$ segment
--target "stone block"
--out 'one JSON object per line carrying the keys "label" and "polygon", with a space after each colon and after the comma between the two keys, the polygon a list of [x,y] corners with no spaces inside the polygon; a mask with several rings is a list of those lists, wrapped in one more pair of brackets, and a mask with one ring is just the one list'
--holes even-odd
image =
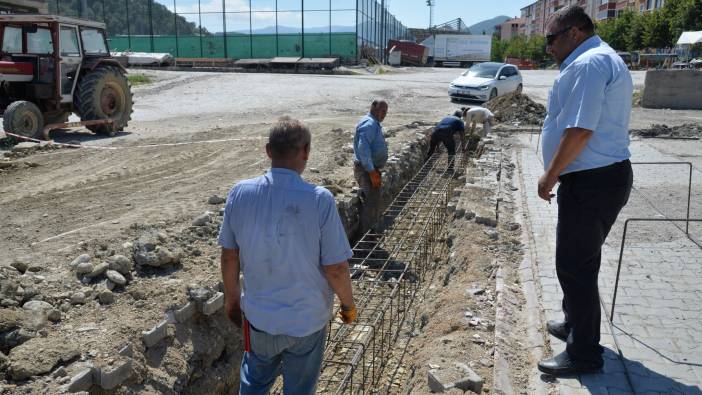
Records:
{"label": "stone block", "polygon": [[183,323],[188,321],[192,318],[196,311],[196,305],[192,302],[188,302],[181,308],[174,311],[174,315],[175,319],[178,323]]}
{"label": "stone block", "polygon": [[130,377],[132,373],[132,359],[125,359],[120,361],[119,361],[112,366],[103,367],[99,369],[99,385],[104,389],[109,390],[114,389]]}
{"label": "stone block", "polygon": [[66,386],[66,391],[73,393],[87,391],[92,387],[93,383],[93,369],[87,368],[74,375]]}
{"label": "stone block", "polygon": [[217,292],[214,296],[205,302],[202,306],[202,313],[205,315],[210,315],[214,314],[218,311],[224,307],[224,294],[221,292]]}
{"label": "stone block", "polygon": [[457,369],[463,373],[463,377],[462,377],[455,382],[454,386],[464,391],[472,391],[480,395],[485,380],[481,377],[465,364],[463,363],[456,363],[455,366]]}
{"label": "stone block", "polygon": [[168,324],[167,321],[163,321],[152,328],[151,330],[142,332],[142,340],[146,347],[151,347],[155,345],[167,336],[167,328]]}

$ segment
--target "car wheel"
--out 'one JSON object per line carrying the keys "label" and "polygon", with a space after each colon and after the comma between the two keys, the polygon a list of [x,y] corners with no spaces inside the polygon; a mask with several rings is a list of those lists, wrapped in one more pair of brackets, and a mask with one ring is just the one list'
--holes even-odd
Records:
{"label": "car wheel", "polygon": [[497,98],[497,89],[493,89],[490,93],[489,98],[489,100],[491,100],[495,98],[496,96]]}
{"label": "car wheel", "polygon": [[516,92],[519,94],[521,94],[523,89],[522,83],[521,85],[520,83],[517,87]]}

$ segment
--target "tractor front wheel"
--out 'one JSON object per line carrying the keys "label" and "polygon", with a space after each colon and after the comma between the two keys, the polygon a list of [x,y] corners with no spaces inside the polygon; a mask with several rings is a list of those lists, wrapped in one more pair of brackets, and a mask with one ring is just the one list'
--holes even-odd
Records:
{"label": "tractor front wheel", "polygon": [[3,115],[3,126],[5,131],[11,133],[30,138],[40,138],[44,124],[43,116],[41,111],[34,103],[26,101],[14,101],[6,109]]}
{"label": "tractor front wheel", "polygon": [[87,126],[90,130],[98,134],[112,135],[114,132],[123,130],[131,119],[132,107],[132,95],[127,78],[117,67],[103,66],[87,73],[80,81],[76,95],[78,112],[82,121],[112,119],[115,123]]}

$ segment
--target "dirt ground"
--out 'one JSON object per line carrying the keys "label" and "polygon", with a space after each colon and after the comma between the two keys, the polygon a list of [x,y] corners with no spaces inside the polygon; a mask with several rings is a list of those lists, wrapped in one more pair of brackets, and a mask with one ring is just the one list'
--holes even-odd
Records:
{"label": "dirt ground", "polygon": [[[263,149],[268,129],[278,116],[288,115],[303,120],[313,131],[312,154],[304,177],[337,193],[350,193],[353,187],[351,141],[353,129],[373,98],[384,97],[391,105],[385,125],[393,151],[414,136],[414,130],[405,126],[415,123],[430,125],[460,106],[449,102],[445,89],[459,71],[448,69],[405,69],[389,74],[347,76],[148,72],[155,82],[135,88],[135,113],[128,129],[112,138],[97,137],[85,130],[59,131],[51,135],[58,142],[79,142],[84,148],[43,149],[11,158],[0,166],[0,237],[0,281],[21,286],[20,300],[44,300],[60,311],[60,320],[36,322],[26,326],[35,336],[70,345],[80,354],[72,360],[101,362],[163,318],[164,310],[185,303],[189,284],[216,284],[219,280],[218,250],[211,225],[203,235],[191,229],[192,220],[207,211],[216,213],[223,205],[207,203],[211,196],[223,197],[236,181],[264,173],[269,165]],[[459,269],[447,285],[433,284],[431,303],[422,307],[433,314],[426,327],[432,341],[413,348],[418,361],[433,361],[432,342],[451,344],[448,348],[458,353],[475,333],[488,338],[495,309],[488,303],[494,288],[494,242],[481,226],[463,221],[453,225],[460,252],[455,259]],[[91,254],[94,265],[115,255],[131,256],[135,239],[152,230],[180,256],[179,263],[160,270],[136,270],[126,287],[114,289],[115,303],[100,304],[97,296],[105,286],[101,279],[83,284],[69,264],[83,253]],[[0,382],[0,393],[53,392],[65,379],[45,376],[28,382]],[[525,72],[525,92],[542,104],[554,72]],[[661,110],[636,119],[640,124],[651,118],[660,123],[680,124],[701,119],[699,112],[673,112]],[[466,357],[472,360],[490,360],[491,349],[488,341]],[[484,301],[465,294],[472,285],[484,288]],[[489,381],[491,365],[481,362],[474,369]],[[482,320],[475,328],[469,324],[468,310]],[[21,275],[14,269],[20,260],[30,267]],[[8,297],[2,307],[19,310]],[[144,386],[143,391],[158,391],[159,385]],[[84,293],[84,303],[74,299],[76,293]],[[174,355],[172,364],[185,364]],[[426,380],[426,375],[416,374],[417,380]],[[168,380],[153,379],[168,386]]]}

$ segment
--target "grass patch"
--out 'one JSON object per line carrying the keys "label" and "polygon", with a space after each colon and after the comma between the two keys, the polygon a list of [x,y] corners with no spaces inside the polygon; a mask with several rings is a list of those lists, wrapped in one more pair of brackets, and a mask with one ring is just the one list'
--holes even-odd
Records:
{"label": "grass patch", "polygon": [[127,76],[128,80],[132,86],[136,86],[141,85],[148,84],[152,82],[152,79],[148,76],[144,74],[128,74]]}

